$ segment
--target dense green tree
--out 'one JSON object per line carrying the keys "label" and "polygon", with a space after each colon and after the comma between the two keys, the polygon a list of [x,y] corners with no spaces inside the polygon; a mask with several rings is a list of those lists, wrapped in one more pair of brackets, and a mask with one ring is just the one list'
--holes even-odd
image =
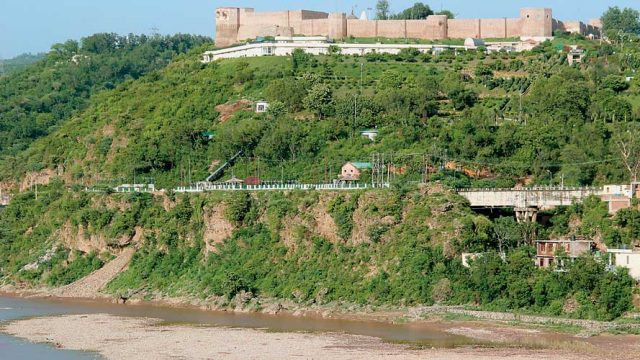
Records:
{"label": "dense green tree", "polygon": [[452,100],[453,106],[456,110],[462,110],[469,107],[473,107],[478,100],[478,93],[471,89],[458,88],[453,90],[449,92],[448,97]]}
{"label": "dense green tree", "polygon": [[453,19],[455,18],[455,14],[452,12],[448,10],[441,10],[436,13],[436,15],[443,15],[447,16],[448,19]]}
{"label": "dense green tree", "polygon": [[434,14],[429,6],[421,2],[417,2],[411,7],[406,9],[395,15],[391,16],[392,19],[401,20],[412,20],[425,19],[429,16]]}
{"label": "dense green tree", "polygon": [[617,6],[609,7],[601,17],[604,31],[610,34],[612,34],[617,31],[621,31],[627,33],[631,33],[640,34],[640,14],[637,10],[630,8],[621,9]]}
{"label": "dense green tree", "polygon": [[601,86],[604,88],[612,90],[616,92],[620,92],[625,90],[629,88],[629,84],[624,77],[616,75],[610,75],[605,77],[602,81]]}
{"label": "dense green tree", "polygon": [[376,4],[376,19],[379,20],[386,20],[389,18],[390,12],[390,6],[388,0],[378,0]]}
{"label": "dense green tree", "polygon": [[314,113],[321,119],[333,112],[333,91],[327,84],[317,84],[310,88],[306,96],[303,100],[303,103],[306,109]]}

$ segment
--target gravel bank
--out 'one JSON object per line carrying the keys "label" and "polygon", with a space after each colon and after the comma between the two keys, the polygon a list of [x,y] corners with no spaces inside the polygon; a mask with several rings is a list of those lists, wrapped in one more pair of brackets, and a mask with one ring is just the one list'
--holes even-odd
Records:
{"label": "gravel bank", "polygon": [[108,359],[236,359],[359,359],[367,360],[384,359],[448,359],[503,359],[507,357],[511,360],[556,359],[597,359],[586,354],[572,354],[564,350],[494,349],[472,348],[442,349],[416,349],[405,345],[387,344],[376,338],[332,333],[277,333],[251,329],[164,325],[158,319],[126,318],[100,314],[86,315],[70,315],[20,320],[9,323],[2,330],[6,333],[36,342],[47,342],[66,349],[97,351]]}

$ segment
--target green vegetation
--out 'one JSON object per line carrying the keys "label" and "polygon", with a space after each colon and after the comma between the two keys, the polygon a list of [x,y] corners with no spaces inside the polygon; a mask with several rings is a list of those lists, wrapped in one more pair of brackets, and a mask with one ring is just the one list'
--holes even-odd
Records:
{"label": "green vegetation", "polygon": [[[586,237],[610,246],[634,245],[640,236],[640,211],[631,208],[610,216],[604,203],[595,198],[547,213],[549,221],[519,224],[510,216],[489,217],[473,213],[466,202],[446,189],[453,187],[512,187],[518,184],[577,186],[627,182],[640,176],[640,81],[631,77],[640,65],[638,38],[631,35],[608,45],[565,33],[524,53],[447,50],[435,55],[407,49],[396,55],[343,56],[336,48],[328,56],[313,56],[297,50],[289,57],[245,58],[202,64],[199,57],[208,39],[183,35],[153,38],[99,34],[74,42],[55,45],[43,60],[0,79],[0,177],[3,187],[20,184],[27,188],[34,174],[51,177],[49,185],[15,194],[9,206],[0,211],[0,281],[4,283],[56,286],[70,283],[102,266],[117,250],[138,241],[131,267],[108,286],[111,293],[199,297],[220,296],[231,304],[239,293],[290,299],[305,304],[343,301],[364,304],[446,304],[594,319],[614,319],[632,308],[633,281],[625,271],[605,269],[606,259],[586,257],[566,262],[561,271],[537,269],[532,261],[534,239],[567,236]],[[332,182],[346,161],[371,161],[373,154],[385,154],[392,186],[390,190],[347,193],[291,192],[175,195],[170,189],[163,195],[94,193],[83,191],[88,184],[104,190],[117,183],[152,182],[165,189],[204,179],[214,169],[242,149],[242,155],[222,178]],[[567,65],[568,45],[579,44],[587,52],[583,64]],[[261,99],[270,102],[269,112],[257,115],[249,104]],[[462,252],[483,253],[467,269],[461,265]],[[375,143],[358,134],[364,128],[379,130]],[[417,188],[427,178],[432,184]]]}
{"label": "green vegetation", "polygon": [[14,155],[25,149],[33,140],[49,134],[75,113],[85,108],[90,97],[103,90],[115,88],[120,83],[133,80],[166,66],[174,56],[211,41],[204,37],[185,35],[162,37],[149,37],[142,35],[118,36],[114,34],[98,34],[81,39],[80,43],[71,40],[64,43],[53,45],[51,51],[43,57],[26,57],[21,60],[22,64],[38,60],[34,65],[26,67],[21,71],[12,71],[0,80],[0,157],[5,160],[8,155]]}
{"label": "green vegetation", "polygon": [[[381,20],[415,20],[426,19],[428,16],[436,14],[429,5],[419,2],[414,3],[413,6],[403,10],[396,14],[391,13],[389,1],[385,0],[379,0],[376,4],[376,19]],[[448,10],[444,10],[437,12],[437,15],[445,15],[450,19],[454,18],[454,14]]]}
{"label": "green vegetation", "polygon": [[[616,137],[629,122],[637,120],[638,86],[625,81],[622,74],[636,66],[632,61],[635,49],[603,57],[598,54],[609,46],[591,42],[590,61],[581,67],[567,67],[565,51],[548,42],[526,54],[495,53],[488,55],[474,51],[448,52],[435,56],[407,50],[398,55],[369,54],[365,57],[350,57],[337,54],[317,58],[297,51],[291,58],[271,57],[229,60],[203,66],[195,53],[178,58],[165,69],[93,95],[85,110],[68,119],[52,133],[0,164],[0,173],[6,179],[17,179],[27,172],[45,169],[65,169],[67,182],[94,183],[110,179],[153,178],[159,187],[171,187],[185,183],[189,166],[192,180],[205,179],[212,161],[223,161],[241,149],[245,151],[232,170],[240,178],[257,175],[264,180],[324,181],[332,179],[345,161],[368,161],[373,153],[394,153],[395,163],[408,169],[397,181],[419,181],[423,156],[408,155],[428,153],[427,161],[438,166],[449,160],[465,171],[436,175],[451,186],[511,186],[525,178],[537,184],[596,185],[628,181],[631,176],[622,160]],[[267,99],[275,106],[265,115],[242,110],[226,115],[230,120],[221,123],[217,106],[243,99]],[[378,127],[380,135],[375,144],[358,136],[360,129]],[[208,130],[217,133],[212,141],[200,136]],[[484,180],[467,176],[477,171],[487,174]]]}
{"label": "green vegetation", "polygon": [[0,77],[8,75],[22,70],[39,61],[44,58],[46,54],[23,54],[10,59],[0,59]]}
{"label": "green vegetation", "polygon": [[[92,195],[62,191],[59,184],[44,189],[38,202],[30,192],[14,200],[0,216],[0,264],[4,281],[54,285],[67,284],[101,266],[105,258],[95,251],[85,254],[66,248],[58,250],[35,270],[25,270],[24,265],[32,263],[61,239],[60,228],[85,229],[85,236],[94,235],[116,238],[129,237],[128,228],[141,227],[145,235],[128,269],[109,285],[109,291],[120,294],[135,290],[144,294],[162,293],[171,296],[223,296],[229,301],[241,291],[268,297],[287,298],[305,304],[344,301],[363,304],[464,304],[490,310],[513,310],[592,319],[614,319],[631,308],[632,281],[625,271],[606,272],[603,263],[587,257],[568,263],[564,273],[537,269],[531,260],[532,247],[502,245],[508,252],[504,262],[497,252],[498,237],[489,219],[472,213],[458,196],[439,192],[426,197],[415,190],[369,192],[349,197],[340,194],[295,192],[290,194],[213,194],[175,197],[173,207],[165,209],[167,198],[147,195]],[[222,206],[226,209],[225,215],[236,227],[231,236],[215,246],[215,252],[205,252],[205,230],[220,223],[206,223],[207,213]],[[385,218],[387,226],[382,234],[364,235],[366,240],[355,242],[356,212],[362,212],[370,222]],[[335,221],[340,239],[330,240],[313,231],[315,220],[308,215],[319,211],[329,214]],[[469,269],[462,267],[458,254],[465,251],[486,251]],[[512,224],[517,232],[520,225]]]}

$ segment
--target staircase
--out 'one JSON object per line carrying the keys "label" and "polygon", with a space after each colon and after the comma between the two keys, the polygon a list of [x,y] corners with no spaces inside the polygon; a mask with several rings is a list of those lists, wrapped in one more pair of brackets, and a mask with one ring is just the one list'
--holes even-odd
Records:
{"label": "staircase", "polygon": [[226,162],[224,163],[213,172],[206,178],[206,182],[213,182],[217,180],[223,176],[225,171],[228,167],[232,166],[235,161],[238,157],[242,155],[243,151],[241,150],[240,150]]}

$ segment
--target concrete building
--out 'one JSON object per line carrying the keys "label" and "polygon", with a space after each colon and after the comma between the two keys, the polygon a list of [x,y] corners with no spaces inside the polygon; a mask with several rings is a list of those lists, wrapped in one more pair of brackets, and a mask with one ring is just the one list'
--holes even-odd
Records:
{"label": "concrete building", "polygon": [[374,142],[376,138],[378,135],[378,130],[376,129],[365,129],[367,130],[363,130],[360,132],[361,136],[367,138],[373,142]]}
{"label": "concrete building", "polygon": [[585,56],[585,54],[584,50],[579,48],[576,46],[572,46],[571,50],[568,52],[567,57],[569,65],[579,64],[582,63]]}
{"label": "concrete building", "polygon": [[557,239],[559,240],[536,240],[536,265],[543,268],[547,268],[555,266],[563,267],[562,259],[558,259],[558,252],[564,251],[564,254],[570,259],[574,259],[580,256],[588,254],[592,251],[594,244],[591,240]]}
{"label": "concrete building", "polygon": [[339,177],[341,181],[359,181],[363,170],[372,169],[372,164],[368,162],[348,162],[342,166],[341,173]]}
{"label": "concrete building", "polygon": [[609,254],[609,266],[621,267],[629,269],[629,273],[635,280],[640,281],[640,251],[637,251],[625,249],[610,249],[606,252]]}
{"label": "concrete building", "polygon": [[269,107],[269,103],[265,101],[259,101],[257,102],[256,103],[255,112],[258,113],[265,113],[267,112]]}
{"label": "concrete building", "polygon": [[487,45],[483,39],[475,38],[466,38],[464,43],[465,47],[472,48],[470,49],[475,49],[479,47],[483,47]]}
{"label": "concrete building", "polygon": [[608,185],[604,186],[600,197],[602,201],[607,202],[609,214],[614,215],[620,210],[630,208],[632,205],[633,198],[640,198],[640,183],[633,183],[629,185]]}
{"label": "concrete building", "polygon": [[[354,55],[363,56],[370,53],[387,54],[395,55],[404,49],[415,49],[422,53],[427,53],[437,56],[441,53],[448,50],[467,50],[472,49],[465,46],[443,45],[401,44],[360,44],[332,43],[304,42],[289,43],[264,42],[260,43],[252,43],[244,45],[209,51],[206,51],[203,55],[202,62],[207,63],[222,59],[228,59],[249,57],[270,56],[288,56],[292,54],[295,49],[302,49],[306,53],[313,55],[324,55],[329,54],[331,46],[339,48],[342,55]],[[504,50],[508,52],[524,50],[525,47],[514,46],[514,43],[487,43],[487,51],[491,52]]]}
{"label": "concrete building", "polygon": [[433,15],[421,20],[368,20],[365,15],[358,18],[340,12],[332,13],[304,10],[289,10],[277,12],[256,12],[254,8],[222,7],[216,9],[216,47],[225,47],[261,36],[292,36],[296,34],[306,36],[327,36],[333,39],[342,39],[348,37],[358,37],[409,38],[435,40],[450,38],[507,38],[518,37],[522,39],[546,39],[552,37],[554,30],[577,32],[584,35],[600,36],[600,28],[592,24],[588,25],[578,21],[563,22],[552,18],[552,9],[544,8],[522,8],[518,18],[470,19],[449,19],[444,15]]}

